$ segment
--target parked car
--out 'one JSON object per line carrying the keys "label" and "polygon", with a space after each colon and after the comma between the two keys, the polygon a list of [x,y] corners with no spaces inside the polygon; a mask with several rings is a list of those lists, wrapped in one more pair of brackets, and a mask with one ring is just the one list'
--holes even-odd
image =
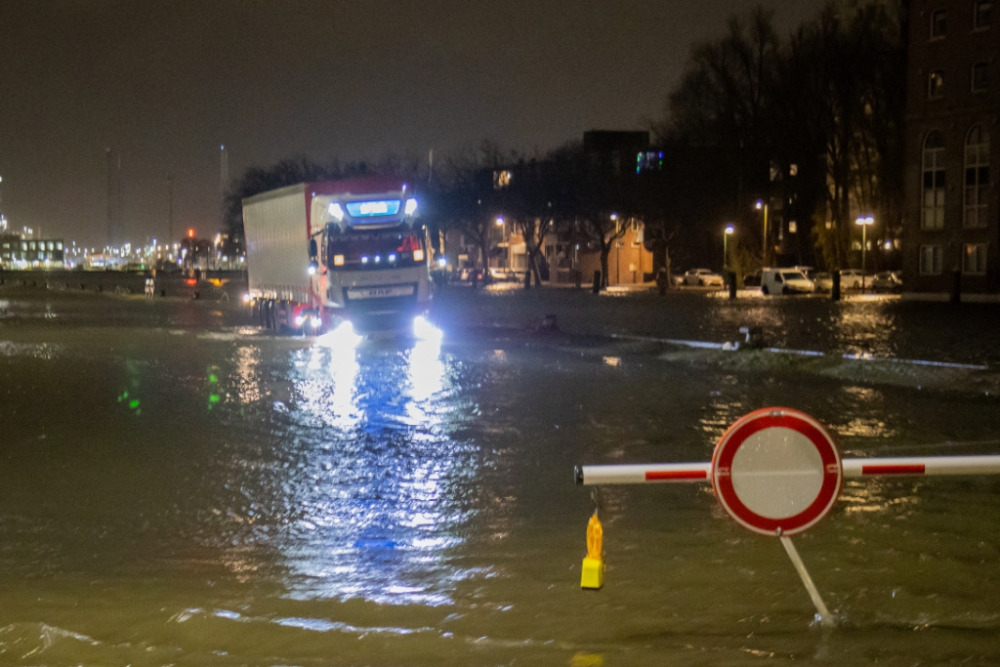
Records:
{"label": "parked car", "polygon": [[833,280],[832,275],[828,272],[813,272],[808,277],[813,280],[815,286],[815,290],[819,292],[828,292],[832,291]]}
{"label": "parked car", "polygon": [[842,289],[861,289],[866,279],[866,274],[859,269],[844,269],[840,271],[840,283]]}
{"label": "parked car", "polygon": [[685,279],[683,274],[671,274],[671,286],[681,286],[685,284]]}
{"label": "parked car", "polygon": [[811,293],[815,291],[815,284],[800,271],[796,269],[771,269],[767,268],[762,270],[761,279],[761,290],[764,295],[775,294]]}
{"label": "parked car", "polygon": [[722,277],[708,269],[690,269],[684,275],[684,281],[686,285],[711,286],[723,287],[723,282]]}
{"label": "parked car", "polygon": [[875,274],[872,280],[872,288],[877,292],[892,292],[901,290],[902,286],[902,276],[900,271],[883,271]]}

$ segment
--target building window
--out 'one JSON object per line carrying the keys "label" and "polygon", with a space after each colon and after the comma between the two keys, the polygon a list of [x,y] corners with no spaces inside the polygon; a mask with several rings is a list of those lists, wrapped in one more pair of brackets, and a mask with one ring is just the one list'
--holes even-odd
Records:
{"label": "building window", "polygon": [[944,144],[943,135],[937,131],[931,131],[925,141],[923,155],[923,171],[921,225],[921,229],[942,229],[944,225],[945,185],[944,154]]}
{"label": "building window", "polygon": [[971,88],[972,92],[984,92],[988,90],[988,64],[985,62],[976,63],[972,66],[971,81]]}
{"label": "building window", "polygon": [[943,10],[938,10],[931,13],[930,34],[931,39],[939,39],[944,37],[946,33],[946,12]]}
{"label": "building window", "polygon": [[928,83],[928,99],[939,99],[943,97],[943,91],[944,81],[943,70],[935,70],[930,73]]}
{"label": "building window", "polygon": [[984,30],[990,28],[990,18],[993,0],[982,0],[974,4],[974,21],[973,25],[975,30]]}
{"label": "building window", "polygon": [[986,273],[987,244],[968,244],[964,246],[963,257],[963,273],[968,274],[976,274],[981,275]]}
{"label": "building window", "polygon": [[964,227],[987,227],[987,207],[990,185],[989,160],[990,150],[988,132],[981,126],[977,125],[970,130],[966,141],[965,150]]}
{"label": "building window", "polygon": [[920,247],[920,274],[925,275],[940,275],[942,271],[943,247],[939,245],[924,245]]}

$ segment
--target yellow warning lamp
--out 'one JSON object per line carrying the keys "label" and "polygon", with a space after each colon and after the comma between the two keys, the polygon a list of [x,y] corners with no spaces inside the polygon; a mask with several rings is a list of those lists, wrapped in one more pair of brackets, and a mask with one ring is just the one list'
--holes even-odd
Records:
{"label": "yellow warning lamp", "polygon": [[587,530],[587,555],[583,560],[582,566],[581,589],[602,589],[604,576],[604,564],[601,558],[602,551],[603,529],[595,510],[588,523]]}

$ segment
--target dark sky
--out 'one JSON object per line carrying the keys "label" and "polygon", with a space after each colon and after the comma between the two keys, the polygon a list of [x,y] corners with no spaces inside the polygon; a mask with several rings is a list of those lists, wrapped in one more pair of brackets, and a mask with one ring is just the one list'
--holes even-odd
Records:
{"label": "dark sky", "polygon": [[[167,173],[173,174],[175,236],[190,225],[207,237],[219,227],[220,144],[226,144],[231,178],[250,166],[267,166],[286,156],[304,154],[316,160],[377,159],[386,153],[441,154],[492,139],[505,148],[541,152],[580,137],[586,129],[643,129],[662,114],[665,98],[679,77],[693,43],[721,35],[728,15],[747,12],[750,4],[717,0],[365,0],[0,0],[0,207],[14,229],[29,225],[45,234],[102,246],[107,240],[107,147],[121,157],[126,238],[134,243],[167,236]],[[782,35],[815,16],[823,0],[769,0]]]}

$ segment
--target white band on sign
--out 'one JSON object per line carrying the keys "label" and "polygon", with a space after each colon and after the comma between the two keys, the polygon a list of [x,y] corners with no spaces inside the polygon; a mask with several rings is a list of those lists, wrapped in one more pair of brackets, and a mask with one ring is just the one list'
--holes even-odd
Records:
{"label": "white band on sign", "polygon": [[712,484],[721,505],[732,518],[748,529],[766,535],[792,535],[805,531],[826,516],[839,496],[843,476],[840,456],[834,441],[822,425],[801,411],[785,408],[768,408],[750,413],[733,424],[720,439],[712,460]]}

